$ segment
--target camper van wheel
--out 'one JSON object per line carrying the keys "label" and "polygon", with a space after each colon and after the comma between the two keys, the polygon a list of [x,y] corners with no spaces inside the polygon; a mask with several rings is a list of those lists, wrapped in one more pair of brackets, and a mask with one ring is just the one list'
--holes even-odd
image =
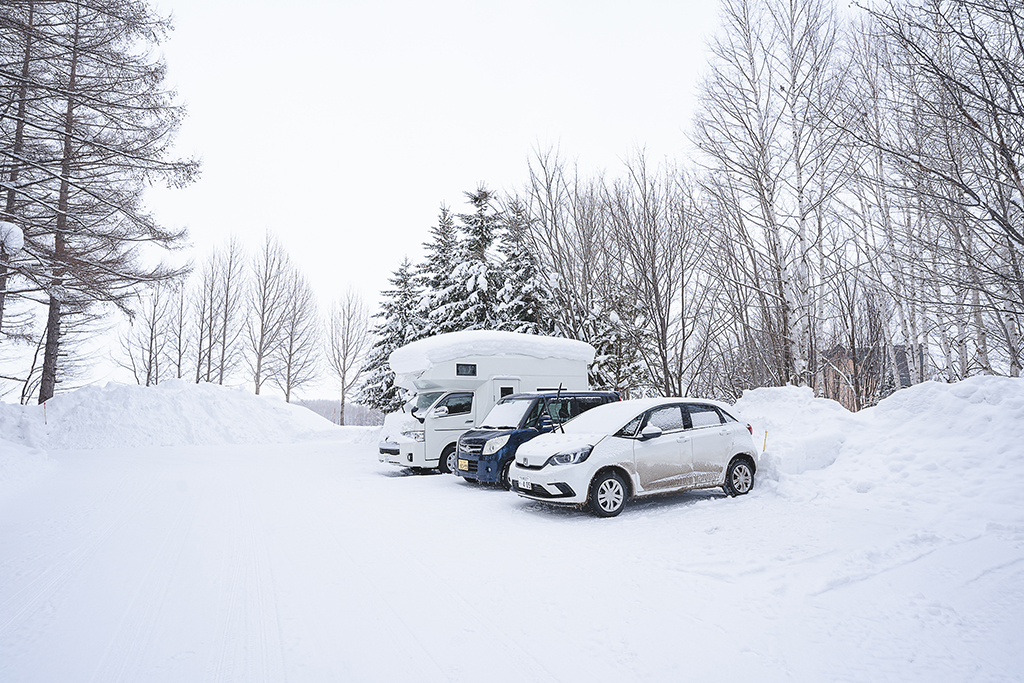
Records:
{"label": "camper van wheel", "polygon": [[457,464],[457,453],[454,445],[449,445],[442,454],[439,463],[439,470],[443,473],[447,474],[456,472]]}
{"label": "camper van wheel", "polygon": [[509,459],[502,468],[499,475],[499,484],[506,490],[511,490],[510,469],[514,459]]}

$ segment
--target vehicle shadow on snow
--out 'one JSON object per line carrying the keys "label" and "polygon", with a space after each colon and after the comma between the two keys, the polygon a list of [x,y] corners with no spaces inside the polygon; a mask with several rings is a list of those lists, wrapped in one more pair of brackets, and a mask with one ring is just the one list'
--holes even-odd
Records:
{"label": "vehicle shadow on snow", "polygon": [[398,478],[414,476],[433,476],[442,474],[437,469],[424,469],[407,467],[407,468],[384,470],[380,472],[380,475],[387,478]]}
{"label": "vehicle shadow on snow", "polygon": [[[655,495],[631,500],[618,517],[625,517],[670,511],[691,506],[703,501],[729,498],[724,492],[718,489],[704,489]],[[580,507],[552,505],[520,498],[519,510],[526,512],[536,512],[558,517],[595,517],[590,511]]]}

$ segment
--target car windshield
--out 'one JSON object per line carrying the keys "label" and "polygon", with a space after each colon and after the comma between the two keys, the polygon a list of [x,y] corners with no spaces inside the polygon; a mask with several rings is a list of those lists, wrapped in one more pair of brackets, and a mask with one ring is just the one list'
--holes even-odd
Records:
{"label": "car windshield", "polygon": [[518,399],[504,400],[496,404],[487,415],[479,428],[492,429],[517,429],[534,401],[531,397],[524,399]]}
{"label": "car windshield", "polygon": [[635,401],[624,401],[620,402],[614,402],[592,408],[566,423],[562,427],[565,433],[590,433],[613,434],[644,410],[648,405],[640,405]]}

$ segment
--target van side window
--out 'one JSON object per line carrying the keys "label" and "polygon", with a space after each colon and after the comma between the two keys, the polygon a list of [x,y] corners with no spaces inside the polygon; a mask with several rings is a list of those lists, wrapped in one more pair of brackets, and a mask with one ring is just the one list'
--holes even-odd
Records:
{"label": "van side window", "polygon": [[578,414],[603,404],[607,402],[607,398],[602,396],[596,397],[578,397],[578,409],[574,414]]}
{"label": "van side window", "polygon": [[688,404],[686,408],[689,414],[693,429],[697,428],[718,425],[722,424],[723,420],[714,406]]}
{"label": "van side window", "polygon": [[465,414],[471,412],[473,395],[472,393],[459,393],[455,394],[450,394],[441,400],[436,407],[447,406],[449,415]]}
{"label": "van side window", "polygon": [[547,402],[545,410],[555,422],[563,422],[568,420],[574,416],[570,411],[570,406],[572,399],[568,398],[561,398],[557,399],[551,399]]}
{"label": "van side window", "polygon": [[477,376],[477,364],[460,364],[456,364],[456,376]]}

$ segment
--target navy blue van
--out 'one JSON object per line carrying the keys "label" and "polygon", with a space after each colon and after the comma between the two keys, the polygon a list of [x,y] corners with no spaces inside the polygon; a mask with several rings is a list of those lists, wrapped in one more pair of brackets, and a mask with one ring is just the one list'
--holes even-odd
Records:
{"label": "navy blue van", "polygon": [[543,433],[552,431],[560,424],[593,407],[621,399],[615,392],[572,391],[513,394],[501,399],[481,422],[479,426],[463,434],[458,441],[456,474],[466,479],[487,483],[500,483],[506,489],[510,488],[508,473],[519,445]]}

